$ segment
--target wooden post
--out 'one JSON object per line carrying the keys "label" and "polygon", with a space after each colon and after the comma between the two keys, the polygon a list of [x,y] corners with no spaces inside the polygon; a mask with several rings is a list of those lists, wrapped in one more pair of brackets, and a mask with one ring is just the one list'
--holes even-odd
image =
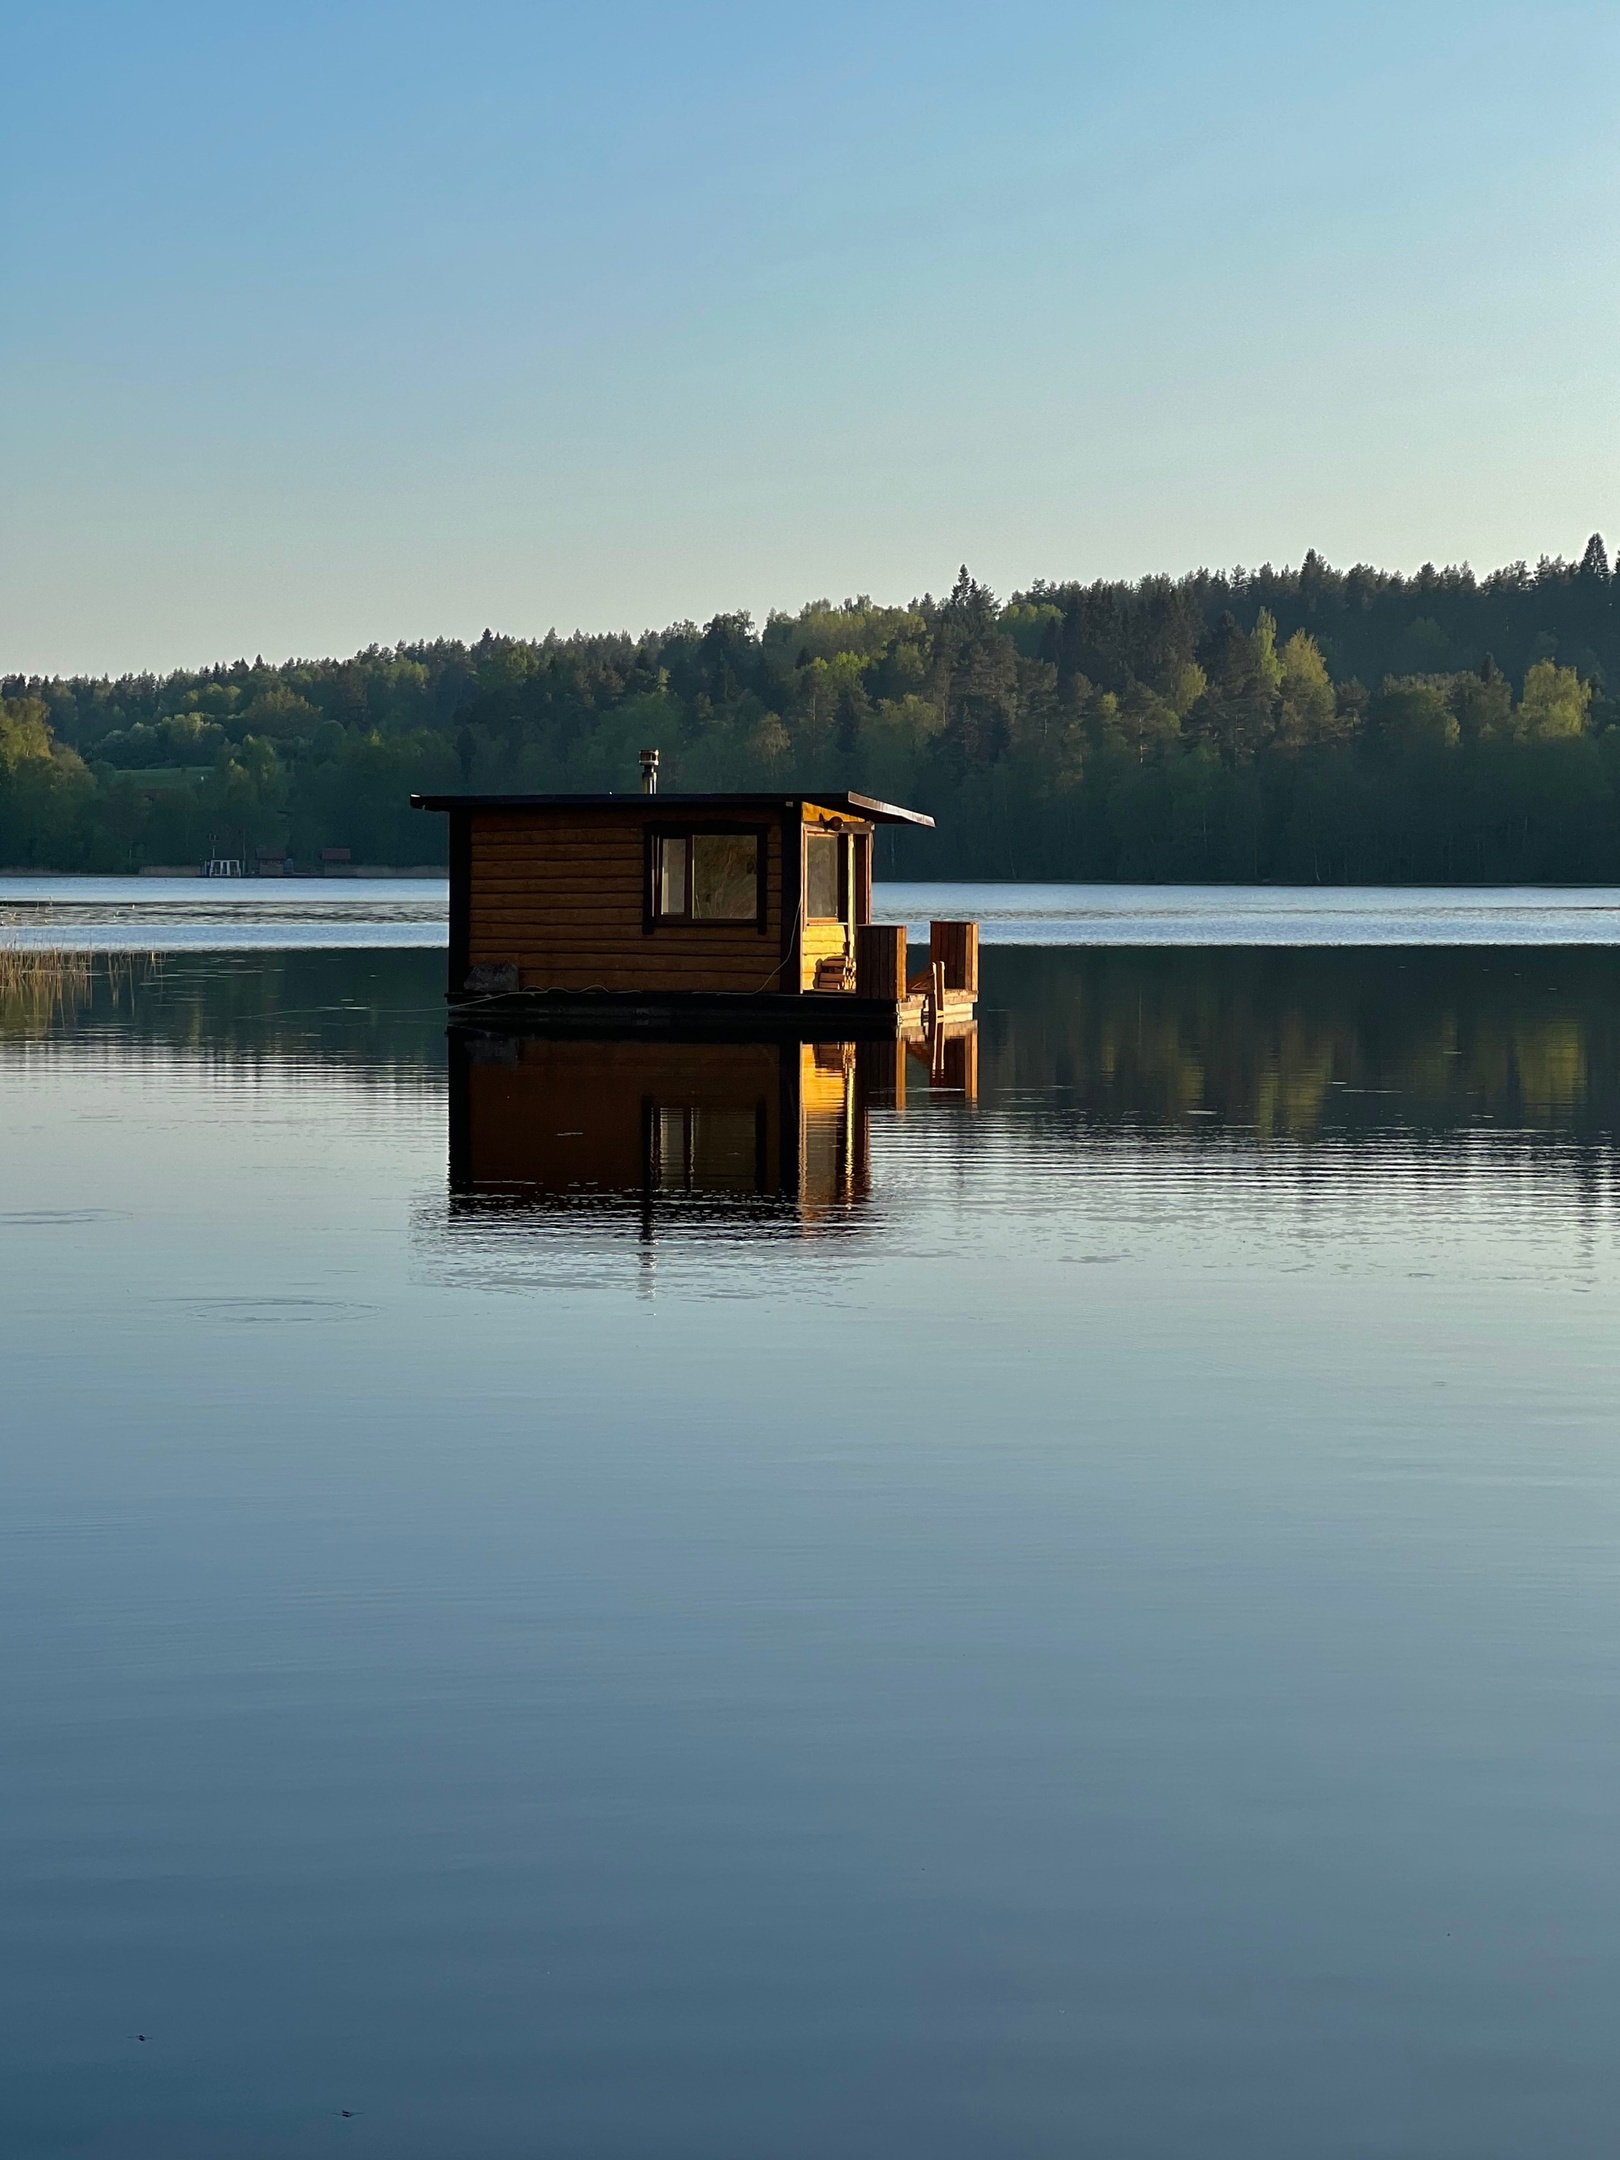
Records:
{"label": "wooden post", "polygon": [[900,1004],[906,996],[906,931],[904,925],[879,925],[865,924],[857,927],[855,934],[857,978],[857,991],[860,996]]}
{"label": "wooden post", "polygon": [[973,921],[961,922],[937,921],[930,924],[930,961],[943,966],[945,988],[974,999],[978,996],[978,923]]}
{"label": "wooden post", "polygon": [[471,894],[473,841],[470,812],[453,810],[449,818],[449,901],[448,988],[451,996],[459,996],[464,991],[471,964]]}

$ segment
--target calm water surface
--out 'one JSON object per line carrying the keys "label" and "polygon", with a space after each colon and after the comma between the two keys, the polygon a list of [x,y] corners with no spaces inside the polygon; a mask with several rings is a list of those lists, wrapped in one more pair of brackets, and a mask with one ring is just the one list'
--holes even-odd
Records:
{"label": "calm water surface", "polygon": [[[874,918],[925,930],[930,918],[979,919],[985,944],[1349,946],[1384,945],[1608,944],[1620,941],[1620,889],[1594,887],[1402,888],[890,883],[877,886]],[[441,878],[242,880],[50,877],[0,876],[0,946],[75,946],[97,950],[160,951],[444,945],[449,888]]]}
{"label": "calm water surface", "polygon": [[1620,1123],[1620,954],[1499,944],[1493,950],[992,950],[977,1063],[811,1056],[791,1066],[445,1040],[434,951],[179,952],[0,1005],[0,1332],[5,1376],[0,1795],[0,2149],[12,2156],[654,2156],[1591,2156],[1614,2149],[1620,1980],[1620,1523],[1615,1136]]}

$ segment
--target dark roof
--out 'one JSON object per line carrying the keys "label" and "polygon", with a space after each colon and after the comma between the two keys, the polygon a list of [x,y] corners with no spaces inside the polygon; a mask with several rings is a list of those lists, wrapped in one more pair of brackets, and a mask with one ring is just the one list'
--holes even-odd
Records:
{"label": "dark roof", "polygon": [[411,795],[411,806],[429,811],[553,809],[663,812],[697,810],[753,811],[795,809],[807,803],[874,823],[897,823],[933,828],[932,817],[853,792],[816,790],[783,794],[771,793],[548,794],[455,794]]}

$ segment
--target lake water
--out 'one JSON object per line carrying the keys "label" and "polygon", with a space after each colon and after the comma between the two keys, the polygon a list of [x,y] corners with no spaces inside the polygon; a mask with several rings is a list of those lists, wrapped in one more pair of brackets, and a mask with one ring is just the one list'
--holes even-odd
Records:
{"label": "lake water", "polygon": [[[874,892],[875,920],[906,923],[925,935],[929,919],[979,919],[985,945],[1385,945],[1606,944],[1620,941],[1620,888],[1398,888],[888,883]],[[102,951],[249,950],[328,946],[336,948],[441,945],[446,941],[447,885],[436,878],[237,880],[0,876],[0,946],[73,946]]]}
{"label": "lake water", "polygon": [[446,1044],[439,952],[320,944],[284,920],[277,951],[135,948],[0,999],[0,1340],[5,1378],[0,1587],[0,2152],[113,2160],[249,2160],[351,2149],[399,2160],[755,2156],[1591,2156],[1614,2147],[1620,1990],[1619,952],[1588,941],[1388,942],[1389,895],[1316,946],[1220,943],[1235,920],[1278,919],[1277,894],[1215,896],[1202,950],[1071,944],[1072,897],[1047,917],[1007,887],[990,889],[1033,935],[988,951],[976,1059],[724,1046]]}

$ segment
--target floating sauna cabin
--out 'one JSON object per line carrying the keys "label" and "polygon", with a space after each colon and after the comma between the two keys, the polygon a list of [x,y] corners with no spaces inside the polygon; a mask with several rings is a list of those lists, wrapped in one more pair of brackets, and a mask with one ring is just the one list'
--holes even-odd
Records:
{"label": "floating sauna cabin", "polygon": [[[893,1032],[971,1017],[977,997],[978,941],[975,923],[934,923],[927,958],[908,962],[905,929],[870,922],[873,836],[882,824],[932,827],[932,818],[854,793],[661,795],[647,790],[639,795],[414,795],[413,806],[450,817],[449,997],[453,1007],[491,1019],[595,1022],[615,1014],[637,1025],[732,1017],[756,1026],[764,1018],[834,1032]],[[644,776],[655,777],[656,753],[643,753]]]}

